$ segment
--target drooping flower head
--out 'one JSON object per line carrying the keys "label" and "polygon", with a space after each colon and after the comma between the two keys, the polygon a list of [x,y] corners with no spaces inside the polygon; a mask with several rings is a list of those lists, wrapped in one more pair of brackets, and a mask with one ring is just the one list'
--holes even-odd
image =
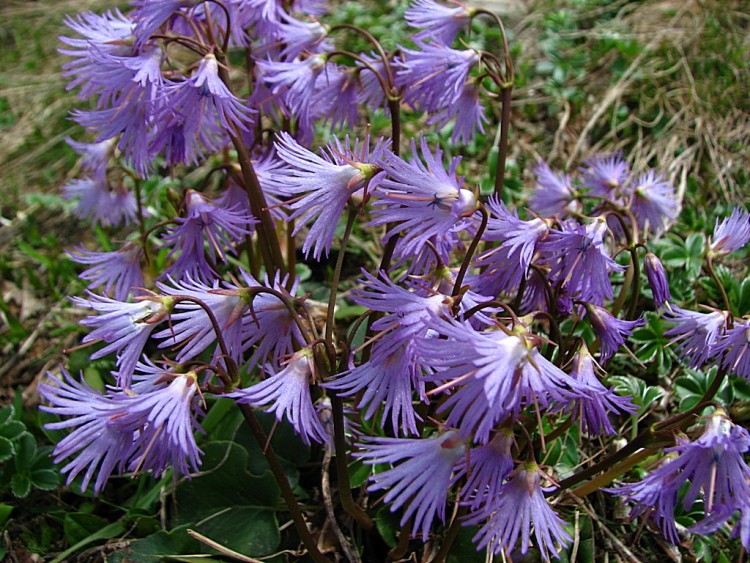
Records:
{"label": "drooping flower head", "polygon": [[542,217],[550,217],[557,214],[566,214],[572,211],[577,211],[581,209],[581,203],[577,200],[571,177],[567,174],[559,174],[551,170],[546,162],[542,161],[533,169],[537,179],[535,190],[529,201],[530,208]]}
{"label": "drooping flower head", "polygon": [[644,325],[644,319],[639,319],[632,321],[622,320],[615,317],[606,309],[595,305],[587,304],[586,308],[590,322],[600,340],[601,349],[600,356],[600,361],[604,362],[614,355],[620,347],[636,327]]}
{"label": "drooping flower head", "polygon": [[640,229],[649,231],[655,235],[661,235],[678,217],[679,204],[674,187],[660,176],[654,170],[650,170],[638,178],[633,185],[630,207],[637,220],[638,225]]}
{"label": "drooping flower head", "polygon": [[217,257],[225,262],[227,253],[235,254],[234,245],[251,232],[248,226],[254,224],[255,220],[243,211],[216,206],[207,198],[194,190],[189,190],[185,199],[185,217],[176,217],[177,226],[171,229],[164,237],[165,245],[171,247],[170,256],[180,253],[176,260],[167,270],[166,275],[181,279],[188,276],[199,281],[209,281],[217,276],[216,265]]}
{"label": "drooping flower head", "polygon": [[714,231],[711,240],[710,250],[714,253],[719,255],[733,252],[743,247],[750,239],[750,213],[743,209],[739,208],[735,208],[729,218],[725,218],[721,222],[717,219]]}
{"label": "drooping flower head", "polygon": [[174,302],[170,297],[144,296],[134,303],[124,302],[87,292],[90,298],[86,299],[75,297],[71,298],[72,302],[80,307],[93,309],[101,314],[94,316],[90,316],[80,322],[81,325],[95,329],[83,338],[83,343],[94,343],[103,340],[107,345],[92,354],[91,359],[101,358],[113,352],[117,353],[117,385],[125,389],[129,388],[132,375],[144,347],[154,328],[167,318]]}
{"label": "drooping flower head", "polygon": [[329,437],[318,416],[312,401],[310,391],[311,380],[315,377],[313,356],[310,349],[306,348],[294,354],[286,363],[285,367],[265,380],[250,387],[237,390],[223,396],[231,398],[241,404],[248,404],[258,407],[266,407],[266,412],[273,412],[278,420],[285,420],[289,422],[305,444],[310,446],[311,440],[320,443],[328,441]]}
{"label": "drooping flower head", "polygon": [[616,433],[609,419],[609,413],[623,413],[634,414],[638,410],[629,398],[616,395],[613,389],[604,386],[597,375],[598,365],[583,342],[578,352],[572,361],[571,378],[584,384],[590,392],[578,400],[574,408],[578,415],[582,430],[590,434],[607,434],[611,435]]}
{"label": "drooping flower head", "polygon": [[288,165],[274,173],[274,181],[284,186],[288,195],[294,198],[289,205],[292,212],[288,219],[299,219],[293,234],[297,233],[308,222],[315,220],[303,244],[303,252],[308,256],[312,250],[313,257],[318,261],[325,250],[326,257],[331,249],[338,220],[350,199],[363,189],[375,187],[383,176],[381,164],[388,144],[381,139],[370,153],[368,137],[361,145],[357,140],[352,148],[347,137],[344,147],[339,142],[329,146],[325,159],[300,146],[292,137],[285,133],[281,133],[275,145],[278,157]]}
{"label": "drooping flower head", "polygon": [[451,143],[469,143],[474,140],[477,131],[484,133],[484,124],[489,121],[485,114],[485,109],[480,100],[478,87],[472,79],[465,83],[459,95],[452,103],[433,113],[428,117],[427,124],[434,125],[439,129],[443,127],[453,119],[455,119],[451,136]]}
{"label": "drooping flower head", "polygon": [[686,310],[674,305],[665,314],[666,319],[675,326],[664,332],[665,336],[673,336],[672,344],[676,344],[677,352],[681,359],[687,363],[689,367],[696,368],[700,367],[711,357],[716,355],[715,346],[725,329],[727,319],[726,314],[720,311],[714,311],[707,313],[702,313]]}
{"label": "drooping flower head", "polygon": [[736,320],[733,327],[720,337],[715,346],[714,353],[723,356],[722,364],[729,372],[750,380],[750,320],[746,319]]}
{"label": "drooping flower head", "polygon": [[562,230],[551,229],[545,240],[539,243],[538,247],[543,253],[543,261],[551,265],[550,276],[552,283],[564,290],[567,295],[595,305],[602,306],[606,300],[612,299],[613,293],[610,277],[611,272],[621,272],[624,268],[611,259],[603,238],[607,232],[606,218],[598,217],[587,225],[580,225],[576,222],[564,223]]}
{"label": "drooping flower head", "polygon": [[453,158],[447,171],[443,165],[441,148],[436,148],[433,156],[425,139],[421,138],[421,153],[424,163],[419,158],[416,143],[412,138],[412,152],[415,158],[409,163],[394,155],[390,156],[386,163],[387,177],[376,190],[378,198],[374,212],[377,217],[369,224],[374,225],[393,224],[385,237],[389,238],[400,232],[402,253],[407,256],[419,255],[428,240],[435,239],[450,241],[457,230],[468,226],[466,218],[473,214],[477,207],[477,200],[472,192],[462,187],[463,181],[454,175],[461,158]]}
{"label": "drooping flower head", "polygon": [[473,538],[479,549],[487,548],[496,555],[505,550],[511,551],[520,537],[521,541],[521,553],[525,556],[531,544],[531,532],[533,527],[535,541],[543,559],[548,560],[550,555],[558,559],[559,546],[565,547],[573,540],[564,529],[565,524],[551,507],[545,497],[545,491],[541,486],[541,472],[535,462],[526,462],[517,469],[513,477],[501,489],[497,497],[491,500],[485,508],[469,516],[465,521],[465,525],[474,525],[488,519]]}
{"label": "drooping flower head", "polygon": [[371,476],[372,483],[368,490],[388,489],[384,501],[391,505],[391,512],[396,510],[408,503],[401,519],[402,526],[414,516],[412,531],[413,536],[421,535],[423,542],[427,540],[432,525],[436,517],[445,522],[445,507],[455,466],[464,455],[465,447],[455,432],[450,431],[435,437],[423,439],[373,438],[361,445],[362,450],[354,455],[369,465],[391,463],[396,467]]}
{"label": "drooping flower head", "polygon": [[403,16],[412,27],[420,28],[423,30],[414,35],[414,40],[420,40],[432,38],[445,45],[450,45],[461,30],[468,29],[473,11],[470,8],[458,2],[453,2],[454,6],[447,6],[432,0],[413,0]]}
{"label": "drooping flower head", "polygon": [[618,200],[629,176],[630,172],[628,163],[624,160],[620,151],[609,155],[596,155],[585,161],[585,166],[582,170],[582,186],[590,188],[590,194],[603,197],[607,197],[614,201]]}
{"label": "drooping flower head", "polygon": [[401,47],[405,60],[396,60],[393,64],[398,70],[396,80],[397,86],[406,88],[405,100],[413,106],[429,112],[435,112],[453,105],[459,98],[472,68],[478,64],[480,59],[479,53],[474,49],[456,50],[436,42],[426,43],[419,41],[416,50]]}
{"label": "drooping flower head", "polygon": [[74,262],[91,265],[90,267],[80,274],[81,279],[89,281],[88,290],[104,285],[104,292],[111,295],[119,301],[125,301],[133,288],[143,287],[144,279],[140,263],[143,256],[143,250],[141,246],[133,243],[128,243],[118,250],[113,252],[96,252],[90,251],[83,246],[76,247],[66,252]]}

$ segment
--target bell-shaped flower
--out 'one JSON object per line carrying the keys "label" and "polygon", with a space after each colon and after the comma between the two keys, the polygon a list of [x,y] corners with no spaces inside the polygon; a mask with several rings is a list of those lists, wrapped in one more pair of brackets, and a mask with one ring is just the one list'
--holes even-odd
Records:
{"label": "bell-shaped flower", "polygon": [[666,181],[653,170],[650,170],[638,178],[633,185],[631,197],[630,208],[635,216],[640,229],[659,235],[665,231],[677,218],[679,209],[679,203],[675,189],[670,183]]}
{"label": "bell-shaped flower", "polygon": [[80,322],[81,325],[95,329],[83,338],[83,343],[92,343],[103,341],[108,344],[92,354],[90,359],[97,359],[114,352],[117,352],[117,383],[119,387],[126,389],[130,386],[131,377],[145,345],[155,327],[169,316],[173,303],[171,297],[161,297],[149,295],[140,297],[133,303],[124,302],[87,292],[90,298],[86,299],[75,297],[71,298],[72,303],[80,307],[93,309],[101,314],[88,317]]}
{"label": "bell-shaped flower", "polygon": [[469,7],[457,2],[452,6],[447,6],[432,0],[413,0],[403,16],[410,26],[423,29],[413,36],[415,40],[420,40],[432,38],[445,45],[450,45],[461,30],[468,30],[473,12]]}
{"label": "bell-shaped flower", "polygon": [[257,407],[266,407],[266,412],[273,412],[278,420],[285,420],[289,422],[305,444],[310,445],[311,441],[322,443],[327,442],[330,438],[326,432],[311,399],[310,388],[311,381],[314,377],[314,360],[310,349],[304,349],[292,356],[282,370],[265,380],[250,387],[237,390],[223,396],[231,398],[241,404],[247,404]]}
{"label": "bell-shaped flower", "polygon": [[475,213],[478,204],[475,195],[470,191],[462,188],[463,181],[454,174],[461,158],[454,158],[446,172],[442,162],[442,151],[438,147],[432,155],[425,139],[421,138],[421,152],[424,163],[419,159],[416,143],[412,138],[412,152],[415,158],[409,163],[394,155],[387,160],[386,167],[388,178],[382,181],[376,192],[378,199],[374,204],[376,218],[369,224],[374,225],[388,224],[393,225],[386,235],[387,239],[401,233],[401,251],[404,256],[417,256],[432,238],[449,239],[454,233],[467,227],[472,223],[466,218]]}
{"label": "bell-shaped flower", "polygon": [[559,549],[571,543],[572,539],[564,529],[565,523],[552,508],[545,497],[545,492],[550,492],[541,487],[541,472],[535,462],[526,462],[516,470],[515,474],[501,489],[498,495],[488,503],[484,509],[470,515],[465,521],[465,525],[475,525],[487,520],[473,539],[479,549],[486,549],[496,555],[504,551],[512,551],[520,536],[521,542],[520,550],[522,555],[526,554],[531,544],[531,534],[533,529],[537,547],[541,554],[543,560],[548,560],[550,555],[557,558]]}
{"label": "bell-shaped flower", "polygon": [[714,311],[707,313],[702,313],[686,310],[674,305],[665,314],[666,320],[675,326],[664,332],[665,336],[674,336],[670,344],[676,344],[677,352],[681,359],[687,363],[690,368],[699,368],[710,358],[716,355],[716,350],[715,346],[725,331],[727,319],[726,313],[719,311]]}
{"label": "bell-shaped flower", "polygon": [[274,174],[274,181],[284,186],[288,195],[294,198],[288,205],[291,210],[290,220],[299,220],[292,234],[297,234],[306,223],[315,220],[304,240],[302,250],[307,255],[311,252],[317,261],[323,252],[328,255],[332,245],[337,223],[347,204],[356,194],[376,186],[383,175],[381,165],[387,146],[383,140],[379,141],[370,153],[368,137],[360,146],[358,140],[352,148],[347,137],[344,147],[339,143],[329,146],[325,159],[300,146],[292,137],[285,133],[281,133],[275,145],[278,157],[287,164],[286,168],[279,169]]}
{"label": "bell-shaped flower", "polygon": [[735,251],[745,246],[750,239],[750,213],[742,208],[735,208],[729,218],[725,218],[721,222],[717,219],[713,234],[712,233],[710,248],[711,252],[717,255],[727,254]]}
{"label": "bell-shaped flower", "polygon": [[606,361],[616,353],[635,328],[643,325],[645,321],[643,319],[639,319],[632,321],[623,320],[615,318],[607,309],[594,305],[586,304],[587,315],[589,320],[600,341],[600,362]]}
{"label": "bell-shaped flower", "polygon": [[543,217],[550,217],[558,214],[565,215],[573,211],[580,211],[582,204],[577,200],[571,177],[567,174],[559,174],[551,170],[546,162],[542,161],[533,169],[538,181],[529,202],[529,206],[534,212]]}
{"label": "bell-shaped flower", "polygon": [[714,350],[715,353],[722,356],[722,366],[731,373],[738,375],[750,381],[750,320],[747,319],[735,320],[734,327],[728,330],[716,343]]}
{"label": "bell-shaped flower", "polygon": [[620,151],[609,155],[596,155],[585,161],[585,167],[581,168],[582,176],[581,180],[583,187],[591,188],[589,194],[608,198],[612,201],[617,201],[621,196],[630,173],[629,165],[622,157]]}
{"label": "bell-shaped flower", "polygon": [[373,438],[361,445],[361,451],[354,455],[370,465],[391,463],[395,467],[371,476],[372,483],[367,490],[373,491],[387,489],[384,501],[391,505],[391,512],[396,510],[408,503],[400,522],[403,527],[414,516],[412,531],[413,536],[421,535],[423,542],[427,540],[432,525],[436,517],[444,523],[446,503],[456,465],[461,461],[465,451],[465,446],[455,432],[451,431],[431,438],[421,439]]}
{"label": "bell-shaped flower", "polygon": [[569,376],[583,384],[589,389],[589,393],[576,402],[574,409],[578,416],[582,430],[590,434],[615,434],[615,430],[609,419],[609,413],[624,413],[633,414],[637,412],[637,408],[632,402],[630,398],[616,395],[612,388],[607,389],[602,383],[597,375],[598,365],[584,343],[572,360],[572,369]]}
{"label": "bell-shaped flower", "polygon": [[180,279],[187,277],[202,281],[209,281],[218,276],[215,268],[217,258],[226,261],[226,253],[235,254],[234,245],[252,232],[247,226],[255,222],[247,213],[234,209],[227,209],[213,204],[208,198],[193,190],[189,190],[185,199],[185,216],[176,218],[177,226],[170,229],[163,238],[167,247],[171,247],[169,257],[179,253],[176,261],[166,270],[165,274]]}
{"label": "bell-shaped flower", "polygon": [[82,245],[66,252],[74,262],[91,266],[79,275],[80,278],[89,281],[88,289],[91,290],[103,285],[105,293],[111,295],[119,301],[125,301],[133,288],[143,287],[144,281],[141,265],[143,250],[140,245],[133,243],[128,243],[117,251],[107,252],[98,252],[90,251]]}

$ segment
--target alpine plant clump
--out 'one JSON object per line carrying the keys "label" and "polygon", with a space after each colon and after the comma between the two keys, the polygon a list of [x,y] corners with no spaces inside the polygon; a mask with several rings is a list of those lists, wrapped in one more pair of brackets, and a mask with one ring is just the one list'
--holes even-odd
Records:
{"label": "alpine plant clump", "polygon": [[[90,133],[89,142],[68,141],[81,158],[81,176],[64,186],[65,196],[78,200],[75,215],[115,234],[109,249],[70,248],[89,289],[70,300],[88,314],[81,321],[91,359],[111,358],[112,380],[101,390],[62,367],[41,384],[42,410],[60,417],[46,427],[67,432],[52,453],[71,485],[102,494],[113,475],[146,473],[174,481],[199,474],[206,442],[201,424],[222,397],[240,409],[278,482],[302,547],[314,561],[326,561],[316,537],[324,517],[334,520],[342,553],[360,553],[381,540],[372,522],[380,503],[398,515],[402,548],[447,557],[462,526],[478,549],[495,555],[534,551],[546,561],[577,545],[576,515],[590,492],[606,490],[610,508],[623,501],[635,517],[676,545],[695,535],[731,529],[750,550],[750,471],[745,460],[750,438],[716,392],[732,378],[750,379],[750,318],[741,318],[713,263],[742,252],[750,237],[750,214],[739,208],[718,223],[701,256],[715,290],[703,300],[678,301],[654,244],[677,220],[682,201],[664,171],[634,170],[623,152],[591,155],[578,169],[559,171],[543,160],[529,167],[533,179],[517,202],[503,192],[514,69],[501,19],[459,2],[413,1],[404,16],[416,33],[389,52],[367,31],[350,24],[328,25],[326,1],[234,0],[133,0],[130,10],[69,15],[61,52],[69,57],[63,72],[86,105],[71,116]],[[662,322],[676,370],[714,370],[703,395],[687,409],[670,404],[641,423],[650,406],[615,382],[644,380],[648,366],[633,358],[635,335]],[[292,430],[316,461],[336,455],[335,493],[324,513],[311,507],[321,496],[307,496],[303,509],[256,416],[262,410]],[[478,189],[480,162],[466,167],[458,143],[469,143],[499,126],[494,192]],[[404,139],[403,119],[420,114],[454,143],[443,147],[429,131]],[[368,469],[368,484],[354,495],[347,466],[355,462]],[[475,31],[497,24],[503,39],[498,53]],[[701,512],[691,529],[677,525],[678,514]],[[347,52],[354,36],[370,44],[366,52]],[[317,281],[297,261],[312,265],[324,261]],[[370,128],[374,114],[390,120],[390,127]],[[328,461],[312,471],[330,484]],[[648,472],[632,471],[636,457],[649,460]]]}

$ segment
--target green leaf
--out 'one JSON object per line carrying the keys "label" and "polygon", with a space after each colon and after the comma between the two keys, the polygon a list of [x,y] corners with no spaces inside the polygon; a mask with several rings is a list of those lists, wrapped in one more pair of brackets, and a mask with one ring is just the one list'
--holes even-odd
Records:
{"label": "green leaf", "polygon": [[15,473],[11,479],[11,491],[13,495],[19,498],[24,498],[30,493],[32,484],[29,475],[22,473]]}
{"label": "green leaf", "polygon": [[13,419],[15,412],[12,404],[0,409],[0,426],[4,425]]}
{"label": "green leaf", "polygon": [[5,423],[0,426],[0,437],[4,437],[12,440],[16,440],[22,433],[26,431],[26,426],[21,422],[16,420],[12,420]]}
{"label": "green leaf", "polygon": [[247,555],[258,556],[270,554],[279,546],[280,538],[274,510],[280,502],[280,493],[274,478],[268,470],[263,475],[255,475],[247,470],[248,462],[248,451],[238,444],[233,442],[216,442],[206,446],[201,475],[180,485],[174,494],[177,506],[175,525],[191,524],[195,530],[231,549]]}
{"label": "green leaf", "polygon": [[[186,534],[191,525],[187,524],[168,531],[159,531],[145,538],[131,543],[125,550],[114,557],[112,561],[119,561],[126,563],[133,561],[159,561],[168,557],[172,558],[177,555],[197,554],[201,553],[202,545],[198,540]],[[206,561],[202,557],[199,561]]]}
{"label": "green leaf", "polygon": [[52,469],[37,469],[32,470],[30,478],[34,487],[41,490],[52,490],[59,486],[60,480],[60,474],[56,471]]}
{"label": "green leaf", "polygon": [[4,529],[9,519],[14,507],[8,504],[0,503],[0,530]]}
{"label": "green leaf", "polygon": [[376,526],[382,538],[388,546],[392,548],[396,546],[398,542],[398,533],[402,528],[397,515],[391,512],[387,506],[382,506],[376,514],[375,519]]}
{"label": "green leaf", "polygon": [[15,450],[13,442],[7,438],[3,437],[0,437],[0,462],[4,462],[13,457]]}
{"label": "green leaf", "polygon": [[361,460],[357,460],[349,465],[348,472],[349,470],[350,483],[351,487],[355,488],[363,486],[367,481],[372,472],[372,465],[365,465]]}
{"label": "green leaf", "polygon": [[62,563],[71,560],[70,556],[90,544],[121,535],[125,530],[123,523],[118,521],[102,528],[72,546],[60,554],[49,563]]}
{"label": "green leaf", "polygon": [[35,440],[32,434],[25,432],[20,435],[16,441],[15,454],[15,460],[16,470],[20,472],[29,471],[31,468],[34,457],[37,449]]}
{"label": "green leaf", "polygon": [[77,543],[84,540],[92,534],[107,526],[109,522],[105,519],[97,515],[78,512],[66,514],[63,523],[64,532],[67,540],[71,543]]}

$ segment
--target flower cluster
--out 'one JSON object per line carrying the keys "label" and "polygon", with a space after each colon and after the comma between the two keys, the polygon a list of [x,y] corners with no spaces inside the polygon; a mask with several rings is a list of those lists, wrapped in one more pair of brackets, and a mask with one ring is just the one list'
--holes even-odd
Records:
{"label": "flower cluster", "polygon": [[[378,492],[413,536],[427,541],[440,525],[476,527],[473,543],[495,555],[535,547],[546,560],[573,542],[563,519],[574,507],[559,493],[587,475],[551,461],[547,441],[566,440],[567,451],[585,434],[603,442],[637,420],[645,407],[607,380],[614,369],[628,370],[628,340],[652,317],[641,314],[652,297],[680,363],[691,368],[719,366],[716,389],[727,373],[750,379],[750,319],[738,317],[729,304],[694,312],[674,301],[665,267],[647,247],[673,225],[682,204],[673,185],[658,170],[632,170],[622,153],[591,155],[579,170],[562,174],[543,161],[534,166],[535,184],[522,206],[508,203],[499,184],[492,198],[481,195],[474,169],[423,133],[402,144],[400,114],[410,109],[426,113],[427,125],[452,126],[452,142],[470,143],[489,123],[483,101],[509,93],[513,75],[509,52],[498,57],[466,42],[473,18],[488,13],[456,3],[415,0],[404,15],[417,32],[412,46],[388,53],[365,29],[358,32],[375,50],[348,54],[335,35],[357,27],[324,24],[324,1],[238,0],[219,2],[135,0],[129,13],[85,14],[65,21],[76,37],[64,37],[65,75],[91,108],[73,116],[96,137],[93,144],[70,142],[81,158],[84,177],[67,183],[65,195],[80,198],[75,214],[103,227],[137,224],[139,230],[108,253],[77,247],[68,252],[89,284],[86,296],[71,301],[92,313],[81,321],[93,360],[113,356],[114,384],[101,393],[66,372],[42,385],[43,409],[64,418],[47,427],[70,430],[53,454],[56,461],[68,460],[62,471],[101,492],[109,476],[123,472],[188,475],[199,470],[198,420],[216,396],[237,402],[268,457],[308,552],[317,553],[286,477],[252,413],[258,408],[291,427],[313,456],[336,454],[342,506],[363,523],[347,485],[347,448],[372,471],[368,491]],[[667,450],[667,460],[642,481],[615,490],[634,505],[633,515],[652,515],[669,539],[676,542],[675,510],[692,507],[702,493],[706,517],[695,532],[713,531],[739,514],[738,532],[750,548],[749,471],[743,457],[750,447],[750,436],[719,409],[706,420],[704,434]],[[750,214],[738,209],[718,224],[705,250],[707,267],[750,241]],[[384,109],[391,120],[391,138],[376,138],[369,128],[344,136],[340,127],[361,128],[367,115]],[[330,125],[334,133],[322,151],[312,148],[316,135]],[[152,182],[150,177],[166,171],[179,181]],[[353,310],[363,315],[349,327],[342,326]],[[327,262],[340,237],[336,266]],[[328,307],[315,300],[328,288]],[[320,267],[298,269],[297,258]],[[245,72],[236,74],[234,64],[245,59]],[[461,514],[448,524],[449,507]],[[150,358],[163,354],[159,368]]]}

